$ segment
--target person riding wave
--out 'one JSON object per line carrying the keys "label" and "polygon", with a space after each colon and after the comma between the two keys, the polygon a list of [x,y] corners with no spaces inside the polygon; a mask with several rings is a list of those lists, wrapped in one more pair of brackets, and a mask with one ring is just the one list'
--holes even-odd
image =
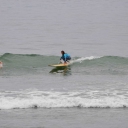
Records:
{"label": "person riding wave", "polygon": [[66,63],[70,61],[68,60],[71,60],[71,56],[67,53],[66,53],[63,51],[61,51],[62,56],[61,56],[60,60],[63,60],[65,64]]}

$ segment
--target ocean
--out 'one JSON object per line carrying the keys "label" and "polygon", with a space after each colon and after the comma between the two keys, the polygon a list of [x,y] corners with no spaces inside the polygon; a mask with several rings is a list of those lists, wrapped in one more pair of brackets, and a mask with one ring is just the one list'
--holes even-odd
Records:
{"label": "ocean", "polygon": [[[128,24],[127,26],[128,19],[127,15],[128,11],[128,4],[127,0],[120,1],[118,0],[49,0],[23,0],[21,1],[17,0],[5,1],[0,0],[0,59],[3,63],[3,67],[0,70],[0,128],[122,128],[120,127],[127,128],[128,124],[127,120],[128,114],[128,42]],[[70,66],[66,67],[56,68],[47,65],[60,63],[61,50],[63,50],[71,55],[72,58]]]}

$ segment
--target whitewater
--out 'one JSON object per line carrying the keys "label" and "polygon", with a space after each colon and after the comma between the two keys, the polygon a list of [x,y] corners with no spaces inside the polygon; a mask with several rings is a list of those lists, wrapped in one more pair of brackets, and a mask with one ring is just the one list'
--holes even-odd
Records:
{"label": "whitewater", "polygon": [[0,109],[14,109],[33,108],[71,108],[75,107],[80,108],[124,108],[128,107],[128,94],[126,90],[116,91],[109,90],[99,91],[98,90],[92,91],[88,90],[84,91],[64,92],[57,92],[53,91],[47,92],[48,91],[30,90],[24,90],[20,91],[12,91],[0,92]]}

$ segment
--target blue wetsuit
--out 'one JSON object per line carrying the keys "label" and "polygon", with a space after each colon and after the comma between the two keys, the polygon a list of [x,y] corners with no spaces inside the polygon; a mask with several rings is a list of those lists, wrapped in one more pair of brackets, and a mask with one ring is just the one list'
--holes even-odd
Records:
{"label": "blue wetsuit", "polygon": [[63,59],[64,61],[65,62],[69,60],[71,60],[71,58],[69,54],[66,53],[63,55],[62,56],[60,59],[60,60]]}

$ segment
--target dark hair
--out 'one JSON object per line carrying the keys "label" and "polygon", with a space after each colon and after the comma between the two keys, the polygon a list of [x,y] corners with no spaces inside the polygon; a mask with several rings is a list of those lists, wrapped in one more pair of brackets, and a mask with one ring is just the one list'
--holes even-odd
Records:
{"label": "dark hair", "polygon": [[60,52],[63,54],[65,54],[65,52],[63,51]]}

